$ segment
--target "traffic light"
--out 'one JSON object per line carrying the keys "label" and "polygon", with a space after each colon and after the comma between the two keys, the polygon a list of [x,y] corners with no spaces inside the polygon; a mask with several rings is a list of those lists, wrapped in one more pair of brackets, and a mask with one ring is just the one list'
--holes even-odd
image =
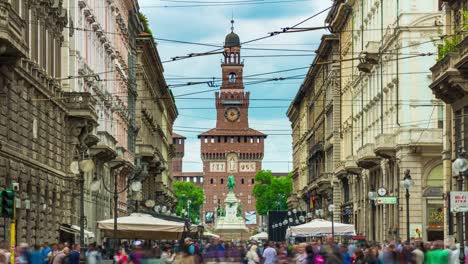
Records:
{"label": "traffic light", "polygon": [[13,190],[3,190],[1,193],[1,215],[2,217],[13,218],[14,216],[14,202],[15,196]]}

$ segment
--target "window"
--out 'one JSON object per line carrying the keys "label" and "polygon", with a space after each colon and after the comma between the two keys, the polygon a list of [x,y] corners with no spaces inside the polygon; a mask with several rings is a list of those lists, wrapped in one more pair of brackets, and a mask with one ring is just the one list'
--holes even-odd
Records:
{"label": "window", "polygon": [[200,183],[203,183],[204,182],[204,178],[202,177],[200,177],[199,180]]}
{"label": "window", "polygon": [[257,143],[260,143],[260,137],[257,137]]}
{"label": "window", "polygon": [[244,137],[244,143],[247,143],[247,137]]}
{"label": "window", "polygon": [[211,137],[211,143],[215,143],[215,138],[213,137]]}
{"label": "window", "polygon": [[205,137],[204,139],[204,143],[208,143],[208,137]]}
{"label": "window", "polygon": [[241,184],[244,184],[244,179],[242,177],[241,181]]}
{"label": "window", "polygon": [[437,128],[443,129],[441,128],[443,128],[444,118],[444,106],[442,105],[440,105],[438,106],[437,107],[438,112],[437,117]]}
{"label": "window", "polygon": [[253,178],[251,180],[251,184],[255,184],[253,183],[255,182]]}
{"label": "window", "polygon": [[212,177],[210,180],[210,184],[214,184],[214,179]]}
{"label": "window", "polygon": [[194,177],[193,180],[194,183],[197,183],[198,182],[198,178],[196,177]]}
{"label": "window", "polygon": [[217,142],[220,143],[221,141],[221,137],[218,136],[217,138]]}
{"label": "window", "polygon": [[228,78],[228,82],[231,83],[235,83],[236,81],[236,74],[234,72],[230,72],[232,73],[229,73]]}
{"label": "window", "polygon": [[241,141],[241,137],[239,135],[238,137],[238,143],[242,142]]}
{"label": "window", "polygon": [[230,143],[234,143],[234,137],[230,137]]}
{"label": "window", "polygon": [[254,141],[253,137],[250,137],[250,143],[253,143]]}
{"label": "window", "polygon": [[454,123],[455,146],[455,150],[458,151],[461,146],[462,130],[462,115],[461,110],[455,112]]}
{"label": "window", "polygon": [[186,177],[186,182],[190,182],[190,177]]}
{"label": "window", "polygon": [[220,183],[223,184],[224,184],[224,179],[222,177]]}
{"label": "window", "polygon": [[225,135],[224,139],[224,143],[227,143],[227,137]]}

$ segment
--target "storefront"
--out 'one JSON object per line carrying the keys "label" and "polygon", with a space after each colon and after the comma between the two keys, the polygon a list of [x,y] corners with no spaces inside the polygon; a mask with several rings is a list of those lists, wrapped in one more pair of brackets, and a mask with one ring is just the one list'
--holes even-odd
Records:
{"label": "storefront", "polygon": [[423,223],[425,227],[424,229],[426,233],[423,236],[424,240],[431,241],[440,240],[444,240],[444,234],[443,230],[444,226],[444,211],[443,188],[443,171],[442,165],[437,165],[429,172],[426,178],[425,185],[423,192],[423,203],[425,206],[424,219]]}

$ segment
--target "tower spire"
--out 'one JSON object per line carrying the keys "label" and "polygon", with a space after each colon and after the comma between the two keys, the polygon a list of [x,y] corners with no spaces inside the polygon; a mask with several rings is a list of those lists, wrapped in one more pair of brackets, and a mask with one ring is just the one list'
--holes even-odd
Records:
{"label": "tower spire", "polygon": [[231,32],[235,31],[234,30],[234,22],[235,22],[233,18],[233,12],[232,10],[231,22],[230,20],[231,24]]}

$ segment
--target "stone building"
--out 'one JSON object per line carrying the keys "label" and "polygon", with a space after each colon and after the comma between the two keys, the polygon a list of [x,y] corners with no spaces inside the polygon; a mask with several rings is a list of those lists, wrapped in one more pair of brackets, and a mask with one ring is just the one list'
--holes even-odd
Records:
{"label": "stone building", "polygon": [[[78,99],[82,99],[81,109],[88,108],[91,99],[87,97],[78,97],[74,94],[67,94],[62,87],[61,58],[62,31],[68,22],[67,12],[60,1],[0,1],[2,20],[0,24],[0,159],[0,189],[4,189],[14,182],[19,183],[19,190],[16,194],[17,199],[17,241],[24,241],[34,245],[49,241],[56,241],[59,235],[60,225],[72,223],[71,203],[77,178],[69,173],[69,163],[74,147],[72,142],[78,140],[72,132],[81,131],[81,127],[72,127],[77,122],[72,122],[75,113],[74,102]],[[2,218],[1,222],[6,225],[7,234],[4,234],[4,228],[0,229],[0,237],[5,237],[9,240],[9,221]]]}
{"label": "stone building", "polygon": [[137,39],[138,57],[137,84],[138,88],[137,109],[136,117],[139,130],[136,141],[136,155],[144,163],[148,166],[148,176],[143,182],[143,204],[148,205],[158,204],[165,205],[170,208],[175,205],[175,199],[172,189],[172,167],[174,155],[181,155],[178,151],[178,145],[173,144],[172,133],[172,126],[178,114],[173,95],[168,88],[163,75],[164,70],[152,35],[144,31]]}
{"label": "stone building", "polygon": [[[303,160],[299,159],[299,165],[294,159],[294,164],[299,166],[294,168],[293,174],[294,186],[293,194],[298,197],[290,197],[290,207],[302,210],[309,209],[314,216],[318,210],[323,210],[323,217],[329,217],[328,206],[332,204],[341,204],[341,184],[334,172],[336,166],[340,160],[340,149],[339,119],[341,106],[339,88],[339,63],[327,63],[338,60],[339,38],[334,35],[324,35],[318,48],[314,60],[300,89],[288,111],[288,116],[292,122],[294,151],[299,150],[295,157],[307,157]],[[334,216],[335,220],[340,221],[340,214],[336,213]]]}
{"label": "stone building", "polygon": [[[437,98],[441,100],[445,103],[445,121],[443,129],[443,158],[444,194],[454,189],[455,182],[452,171],[452,163],[458,156],[460,148],[468,151],[468,76],[467,72],[468,66],[467,60],[468,54],[468,35],[466,32],[468,21],[468,3],[465,1],[445,1],[443,8],[443,34],[447,36],[440,46],[438,61],[431,67],[432,75],[432,82],[429,87]],[[454,217],[449,217],[447,209],[445,215],[445,233],[452,236],[454,233],[453,227]],[[455,47],[451,49],[446,49],[449,45]],[[468,238],[468,232],[464,235]]]}
{"label": "stone building", "polygon": [[[342,97],[341,125],[342,145],[339,162],[335,168],[335,174],[346,174],[342,178],[348,178],[349,204],[352,208],[352,221],[356,227],[357,233],[365,235],[372,240],[383,241],[387,239],[406,238],[408,232],[411,237],[417,236],[415,230],[423,230],[422,239],[427,240],[443,239],[443,224],[438,216],[443,211],[441,162],[443,114],[443,105],[428,92],[426,87],[431,83],[425,72],[434,60],[435,47],[432,41],[439,36],[438,32],[441,15],[437,1],[425,1],[415,5],[412,1],[335,1],[326,21],[340,40],[341,77],[340,86]],[[406,213],[405,190],[400,184],[405,170],[409,170],[414,184],[410,190],[410,231],[406,227]],[[401,203],[383,204],[377,203],[379,197],[396,197]]]}
{"label": "stone building", "polygon": [[239,36],[233,31],[226,36],[224,47],[224,59],[221,65],[222,71],[222,84],[219,92],[215,92],[217,118],[216,127],[203,133],[198,136],[201,142],[201,156],[203,163],[203,186],[206,200],[203,206],[203,214],[214,213],[224,200],[228,192],[226,185],[228,176],[232,174],[235,178],[236,186],[234,192],[241,202],[243,214],[252,214],[255,210],[255,200],[252,194],[252,190],[255,183],[254,179],[256,172],[262,168],[262,163],[264,147],[264,142],[266,135],[249,127],[248,111],[250,94],[244,90],[243,79],[243,69],[244,65],[241,59],[241,46]]}

